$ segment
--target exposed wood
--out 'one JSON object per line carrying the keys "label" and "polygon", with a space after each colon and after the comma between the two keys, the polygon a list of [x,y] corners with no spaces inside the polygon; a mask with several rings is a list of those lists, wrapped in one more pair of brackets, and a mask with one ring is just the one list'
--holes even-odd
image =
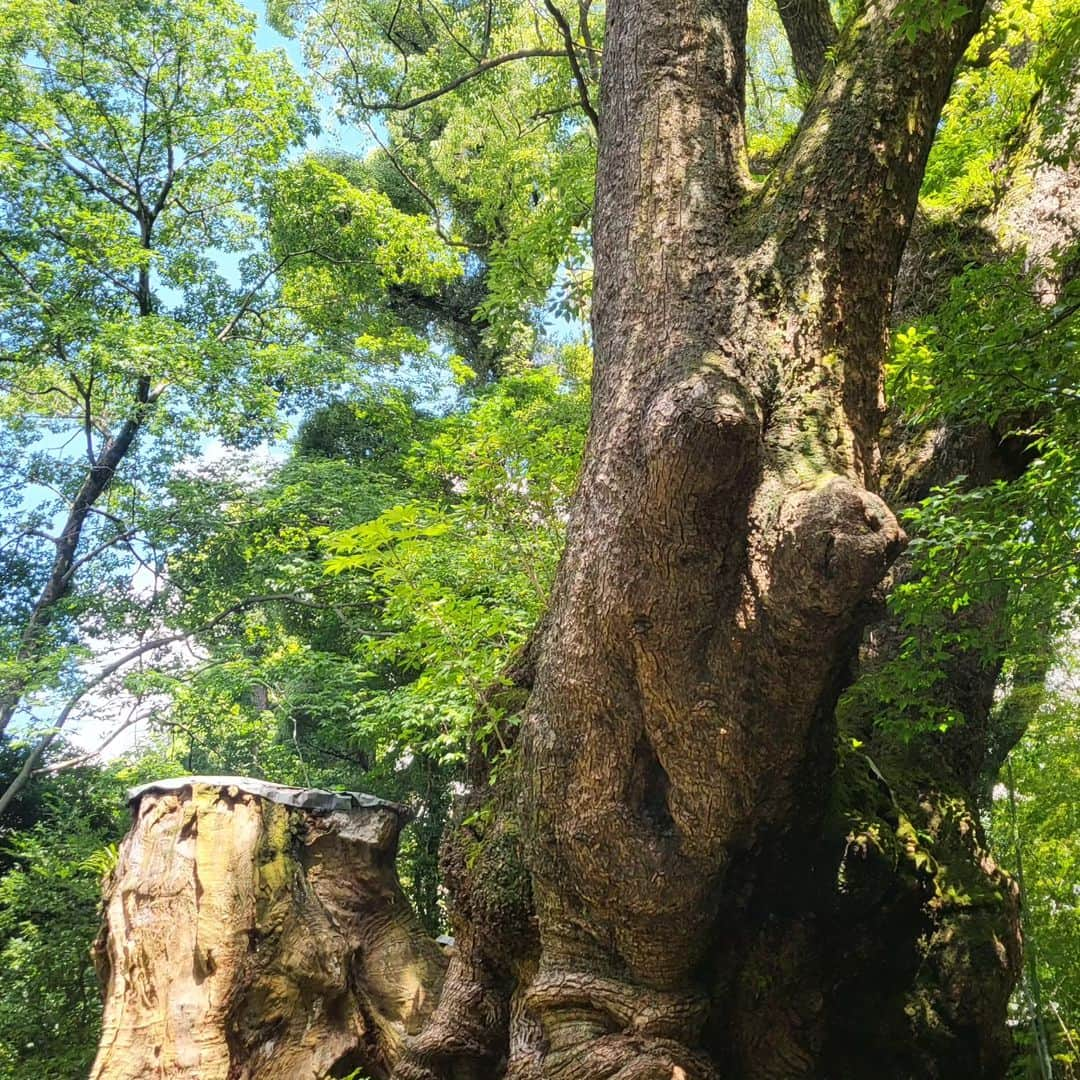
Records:
{"label": "exposed wood", "polygon": [[148,1077],[196,1080],[296,1080],[344,1074],[358,1068],[374,1079],[385,1077],[405,1035],[419,1030],[437,998],[445,961],[440,949],[422,933],[400,888],[394,866],[399,831],[409,815],[402,807],[372,799],[327,801],[327,793],[309,793],[237,778],[197,777],[135,792],[133,824],[106,890],[105,924],[94,951],[105,989],[104,1026],[92,1080],[144,1080]]}

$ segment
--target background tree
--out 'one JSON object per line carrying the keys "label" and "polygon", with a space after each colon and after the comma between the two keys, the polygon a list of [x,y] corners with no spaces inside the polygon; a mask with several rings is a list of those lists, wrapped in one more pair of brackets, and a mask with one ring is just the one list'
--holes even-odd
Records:
{"label": "background tree", "polygon": [[[136,656],[184,636],[161,630],[173,593],[163,573],[162,537],[151,535],[171,469],[212,436],[250,447],[281,428],[281,407],[354,372],[356,359],[307,346],[303,313],[283,309],[276,275],[293,260],[311,260],[310,252],[271,247],[259,225],[269,174],[314,125],[310,95],[283,55],[253,49],[253,19],[235,4],[103,3],[84,5],[44,4],[27,14],[9,5],[3,13],[4,232],[2,253],[5,452],[22,487],[8,517],[5,558],[17,575],[5,599],[6,648],[0,733],[29,693],[59,686],[76,695],[100,674],[77,673],[71,665],[93,638],[130,639]],[[387,198],[346,188],[308,190],[309,207],[316,216],[329,199],[339,225],[339,248],[355,261],[346,288],[371,290],[394,280],[423,292],[457,275],[457,265],[427,223],[396,211]],[[21,785],[53,736],[47,733],[25,760]],[[132,591],[132,573],[142,568],[141,591]],[[68,713],[52,705],[53,729]],[[11,789],[0,797],[0,811],[16,793]]]}
{"label": "background tree", "polygon": [[[286,2],[269,4],[270,16],[283,31],[297,33],[308,63],[347,117],[382,146],[366,166],[378,184],[407,206],[425,205],[445,236],[468,252],[463,287],[468,286],[468,300],[459,292],[443,299],[442,315],[451,317],[471,348],[468,359],[482,375],[531,356],[543,304],[556,297],[562,315],[583,315],[590,285],[589,232],[595,170],[596,103],[604,15],[601,6],[585,1],[568,14],[555,4],[524,5],[496,0],[463,6],[441,0],[413,5]],[[400,305],[410,298],[398,292],[393,299]]]}

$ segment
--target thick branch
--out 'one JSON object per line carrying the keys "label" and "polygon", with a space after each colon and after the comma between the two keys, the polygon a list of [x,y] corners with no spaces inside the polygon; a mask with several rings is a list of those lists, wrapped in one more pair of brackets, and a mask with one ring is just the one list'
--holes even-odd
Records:
{"label": "thick branch", "polygon": [[[866,281],[863,258],[880,264],[885,278],[893,279],[910,226],[925,165],[958,60],[977,27],[984,0],[972,0],[969,13],[946,28],[922,33],[912,43],[903,32],[904,0],[872,0],[846,28],[836,48],[836,59],[830,77],[819,87],[804,116],[798,136],[767,188],[766,203],[779,207],[779,232],[792,238],[790,254],[805,257],[808,243],[818,244],[825,239],[836,271],[852,281],[864,279],[867,291],[880,290],[884,279]],[[881,309],[880,299],[870,309]]]}
{"label": "thick branch", "polygon": [[[881,367],[894,284],[913,217],[925,165],[957,63],[978,24],[982,0],[972,0],[972,11],[949,26],[919,35],[913,43],[904,33],[904,0],[872,0],[842,33],[831,71],[821,79],[794,142],[768,183],[762,200],[762,230],[775,236],[775,248],[769,257],[776,274],[784,275],[787,267],[799,268],[786,279],[785,298],[800,310],[798,352],[814,351],[829,368],[819,367],[809,383],[789,388],[790,408],[779,419],[798,424],[817,378],[832,386],[834,412],[851,431],[851,442],[842,450],[843,468],[852,468],[869,488],[875,484],[877,432],[882,410]],[[835,453],[823,445],[822,454],[835,460]]]}
{"label": "thick branch", "polygon": [[801,83],[811,86],[816,85],[824,69],[827,51],[836,41],[837,31],[827,0],[777,0],[777,6],[790,46],[796,74]]}

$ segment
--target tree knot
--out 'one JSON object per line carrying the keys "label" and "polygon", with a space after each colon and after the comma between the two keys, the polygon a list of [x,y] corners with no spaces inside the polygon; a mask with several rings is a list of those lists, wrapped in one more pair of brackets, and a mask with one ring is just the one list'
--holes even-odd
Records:
{"label": "tree knot", "polygon": [[853,609],[882,578],[888,567],[904,547],[907,539],[895,516],[880,497],[837,475],[812,491],[798,490],[786,498],[779,513],[779,536],[773,556],[770,586],[770,608],[788,604],[805,615],[841,616]]}

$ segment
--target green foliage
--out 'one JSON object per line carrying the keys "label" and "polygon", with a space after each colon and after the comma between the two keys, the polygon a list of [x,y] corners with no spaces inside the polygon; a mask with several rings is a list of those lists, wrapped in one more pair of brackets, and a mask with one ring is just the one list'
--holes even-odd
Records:
{"label": "green foliage", "polygon": [[210,662],[157,673],[153,687],[172,698],[166,728],[171,734],[178,771],[224,771],[226,761],[241,772],[284,782],[358,784],[372,749],[347,730],[361,683],[349,653],[370,627],[377,627],[377,614],[361,592],[346,590],[323,574],[319,544],[330,528],[371,519],[393,504],[403,475],[401,461],[412,426],[420,424],[403,397],[391,393],[384,401],[374,397],[319,413],[301,430],[299,442],[307,450],[253,486],[251,478],[220,476],[211,493],[208,475],[174,480],[172,519],[183,527],[175,537],[169,575],[184,597],[184,617],[196,627],[224,608],[243,606],[228,623],[196,636],[211,653]]}
{"label": "green foliage", "polygon": [[1003,152],[1024,123],[1041,82],[1037,63],[1017,63],[1014,57],[1025,52],[1042,52],[1056,39],[1057,31],[1049,0],[1008,0],[997,6],[966,52],[970,62],[959,71],[923,176],[922,196],[928,207],[956,214],[967,209],[987,208],[999,193],[1004,174],[1001,169]]}
{"label": "green foliage", "polygon": [[1077,499],[1080,488],[1080,411],[1073,386],[1080,375],[1076,316],[1080,294],[1073,282],[1052,309],[1037,304],[1033,282],[1018,257],[967,270],[954,280],[950,297],[939,311],[894,336],[892,360],[888,369],[889,391],[910,424],[934,430],[940,424],[993,431],[1024,463],[1020,476],[987,484],[962,476],[907,510],[903,520],[912,537],[909,574],[890,594],[889,603],[907,633],[898,652],[853,695],[879,701],[879,722],[906,734],[946,727],[961,720],[955,703],[940,691],[958,657],[973,652],[987,665],[1011,664],[1023,668],[1046,656],[1048,627],[1066,628],[1080,598]]}
{"label": "green foliage", "polygon": [[[75,680],[72,668],[92,637],[116,639],[137,631],[158,608],[132,595],[131,576],[136,563],[159,564],[144,515],[169,469],[211,435],[249,445],[277,428],[283,371],[300,383],[306,368],[281,344],[241,335],[258,266],[248,264],[239,284],[229,286],[208,251],[239,253],[260,247],[258,208],[265,179],[287,151],[310,131],[314,113],[306,88],[282,55],[253,49],[254,20],[233,0],[179,3],[44,0],[30,5],[0,4],[0,330],[5,352],[0,382],[0,448],[4,485],[26,495],[2,507],[8,559],[19,567],[18,584],[3,608],[3,698],[13,700]],[[62,596],[46,597],[41,613],[31,613],[57,557],[75,562]],[[61,554],[53,529],[73,537],[78,556]],[[80,490],[87,509],[73,510]]]}
{"label": "green foliage", "polygon": [[313,125],[310,95],[282,55],[253,50],[253,18],[232,2],[122,3],[100,0],[74,5],[57,1],[30,6],[6,5],[0,83],[3,246],[3,327],[14,365],[5,384],[4,416],[17,431],[70,430],[72,407],[90,410],[92,443],[138,410],[138,381],[146,380],[161,403],[149,425],[162,437],[217,429],[234,439],[271,418],[276,396],[265,384],[276,357],[224,333],[248,283],[230,289],[207,251],[245,252],[258,242],[258,205],[268,173]]}
{"label": "green foliage", "polygon": [[[581,107],[582,89],[572,77],[561,30],[548,11],[506,2],[461,5],[450,0],[428,0],[407,10],[390,0],[360,5],[338,0],[317,4],[279,0],[268,8],[280,29],[298,35],[309,65],[325,79],[346,115],[384,142],[384,136],[370,118],[378,114],[390,136],[379,162],[388,160],[441,221],[445,230],[483,264],[483,296],[478,307],[490,342],[505,353],[528,353],[534,333],[533,316],[536,307],[555,302],[561,315],[582,316],[590,291],[588,223],[591,215],[596,133]],[[581,5],[572,29],[586,91],[596,103],[603,8],[588,3]],[[407,102],[417,103],[408,110],[396,107]]]}
{"label": "green foliage", "polygon": [[[206,478],[174,483],[174,520],[189,521],[169,570],[185,598],[188,618],[261,593],[267,598],[218,631],[199,637],[214,655],[198,674],[157,675],[156,687],[174,695],[167,725],[183,735],[180,752],[194,766],[210,754],[207,765],[237,760],[238,739],[251,747],[243,766],[259,775],[290,780],[300,766],[269,758],[264,739],[312,751],[316,732],[333,747],[362,751],[366,784],[378,759],[392,766],[406,750],[424,750],[431,741],[441,756],[460,760],[475,703],[536,619],[561,546],[562,524],[576,472],[587,415],[587,353],[565,348],[560,366],[541,367],[507,378],[481,394],[475,406],[440,420],[419,418],[398,395],[335,406],[306,424],[298,440],[304,452],[255,490],[222,481],[215,510],[206,514]],[[423,441],[405,441],[412,432],[423,432]]]}
{"label": "green foliage", "polygon": [[269,203],[272,254],[282,265],[282,299],[307,327],[335,344],[344,356],[355,350],[370,360],[396,359],[405,352],[426,352],[425,339],[378,318],[380,303],[390,288],[408,287],[429,295],[461,274],[460,262],[441,244],[427,215],[403,214],[382,191],[360,187],[311,156],[277,173]]}
{"label": "green foliage", "polygon": [[[186,0],[182,3],[48,0],[27,8],[0,5],[0,333],[6,350],[0,381],[0,464],[6,484],[31,496],[2,508],[14,589],[1,612],[0,700],[59,710],[63,697],[88,687],[87,662],[101,642],[160,636],[179,606],[166,561],[180,530],[168,492],[187,459],[198,454],[210,439],[245,449],[286,433],[285,413],[357,383],[369,366],[428,348],[412,330],[380,318],[376,299],[401,286],[426,296],[460,275],[460,267],[428,222],[397,210],[384,194],[358,188],[312,159],[284,168],[285,156],[315,128],[311,91],[283,54],[254,49],[255,19],[233,0]],[[64,588],[48,592],[49,574],[64,573]],[[223,611],[193,608],[206,620]],[[55,537],[74,539],[70,553]]]}
{"label": "green foliage", "polygon": [[913,44],[920,36],[947,31],[952,25],[970,12],[969,6],[962,0],[905,0],[898,7],[898,13],[901,19],[898,32]]}
{"label": "green foliage", "polygon": [[[1056,675],[1054,688],[1036,712],[1025,735],[1011,755],[1017,821],[1015,834],[1005,784],[999,785],[993,806],[992,835],[1000,858],[1015,871],[1018,858],[1022,858],[1024,881],[1024,923],[1027,946],[1037,965],[1046,1030],[1056,1066],[1067,1079],[1080,1073],[1080,830],[1080,814],[1074,794],[1080,784],[1080,713],[1078,704],[1075,660],[1073,656]],[[1029,1020],[1030,1000],[1020,1005],[1020,1019]]]}
{"label": "green foliage", "polygon": [[798,86],[788,44],[775,4],[764,0],[752,0],[748,8],[747,47],[747,101],[746,118],[748,151],[753,167],[760,158],[771,163],[795,130],[805,89]]}
{"label": "green foliage", "polygon": [[567,350],[562,372],[551,366],[504,379],[467,412],[449,417],[409,461],[409,471],[424,498],[398,505],[369,522],[330,535],[325,542],[333,556],[326,565],[330,574],[362,575],[369,599],[380,607],[385,632],[362,643],[358,656],[373,672],[398,671],[393,680],[376,679],[361,697],[361,708],[385,722],[400,746],[421,749],[448,763],[463,761],[471,741],[497,744],[501,713],[490,699],[513,650],[522,643],[543,609],[561,547],[563,523],[579,460],[588,412],[582,355]]}
{"label": "green foliage", "polygon": [[95,1053],[100,1025],[100,994],[88,947],[97,931],[101,876],[110,870],[116,854],[115,843],[126,827],[120,783],[106,774],[86,771],[38,785],[39,804],[34,823],[17,832],[0,833],[0,962],[5,974],[0,986],[0,1079],[17,1080],[30,1076],[51,1080],[66,1080],[86,1074]]}

